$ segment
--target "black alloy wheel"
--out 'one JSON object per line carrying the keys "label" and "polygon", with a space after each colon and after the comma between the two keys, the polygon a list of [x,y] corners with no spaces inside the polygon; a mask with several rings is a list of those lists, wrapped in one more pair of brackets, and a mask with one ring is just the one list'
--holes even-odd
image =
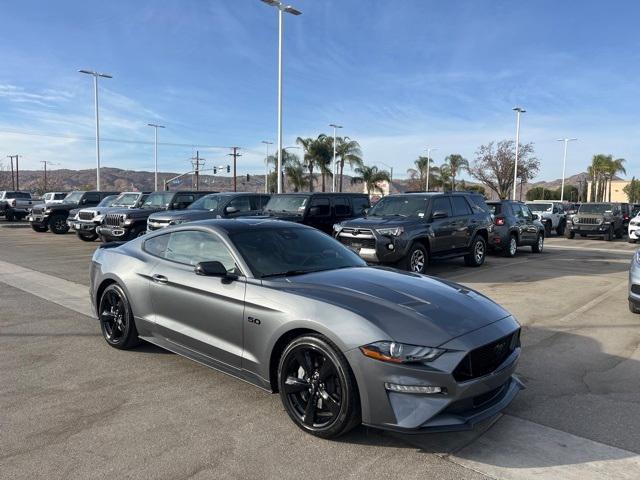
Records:
{"label": "black alloy wheel", "polygon": [[56,214],[51,216],[49,220],[49,227],[51,231],[56,234],[64,234],[68,232],[69,228],[66,221],[67,220],[65,216],[60,214]]}
{"label": "black alloy wheel", "polygon": [[123,289],[118,284],[111,284],[104,291],[101,296],[98,310],[101,329],[103,336],[109,345],[115,348],[122,349],[128,349],[134,347],[140,342],[128,299]]}
{"label": "black alloy wheel", "polygon": [[360,423],[360,407],[356,383],[346,359],[330,341],[321,335],[307,335],[293,340],[286,348],[280,359],[278,373],[278,383],[281,399],[289,417],[304,431],[323,438],[334,438],[344,434]]}

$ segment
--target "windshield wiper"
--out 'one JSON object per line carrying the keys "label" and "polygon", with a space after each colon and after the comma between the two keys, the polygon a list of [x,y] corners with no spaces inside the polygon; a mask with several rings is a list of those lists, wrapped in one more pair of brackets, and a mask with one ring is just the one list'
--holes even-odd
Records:
{"label": "windshield wiper", "polygon": [[266,274],[261,276],[260,278],[265,278],[279,276],[290,276],[301,275],[314,272],[317,270],[289,270],[289,271],[274,273]]}

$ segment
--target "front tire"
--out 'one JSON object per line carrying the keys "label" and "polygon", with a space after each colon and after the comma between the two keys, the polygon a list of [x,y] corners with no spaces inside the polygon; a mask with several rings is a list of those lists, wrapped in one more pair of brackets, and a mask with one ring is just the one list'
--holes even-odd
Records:
{"label": "front tire", "polygon": [[285,409],[290,417],[297,426],[306,432],[325,439],[336,438],[346,433],[361,422],[360,403],[356,381],[345,357],[334,344],[322,335],[312,334],[296,338],[286,347],[280,359],[278,369],[278,384],[280,396]]}
{"label": "front tire", "polygon": [[94,233],[88,233],[90,234],[84,233],[79,233],[78,231],[77,235],[80,240],[87,242],[91,242],[95,241],[98,237],[98,235]]}
{"label": "front tire", "polygon": [[48,230],[48,226],[41,226],[33,224],[31,226],[34,231],[40,233],[46,232]]}
{"label": "front tire", "polygon": [[471,248],[470,253],[464,256],[465,265],[473,267],[477,267],[481,266],[484,262],[486,257],[486,252],[487,248],[485,239],[480,235],[476,235],[473,240],[471,244]]}
{"label": "front tire", "polygon": [[566,222],[565,221],[561,221],[556,229],[556,233],[560,236],[564,235],[566,224]]}
{"label": "front tire", "polygon": [[65,234],[69,231],[69,227],[66,222],[66,217],[63,215],[57,214],[50,217],[49,222],[49,227],[51,231],[55,234]]}
{"label": "front tire", "polygon": [[575,232],[570,230],[567,233],[566,237],[569,239],[574,239],[575,237]]}
{"label": "front tire", "polygon": [[5,216],[6,221],[10,222],[15,220],[15,217],[13,213],[11,212],[7,212]]}
{"label": "front tire", "polygon": [[102,333],[105,340],[110,346],[119,349],[130,349],[140,343],[131,307],[125,292],[118,284],[111,284],[104,291],[101,296],[98,309],[99,319]]}
{"label": "front tire", "polygon": [[533,253],[542,253],[544,246],[544,235],[541,233],[539,233],[535,244],[533,244],[531,248]]}
{"label": "front tire", "polygon": [[403,269],[416,273],[423,274],[426,272],[428,261],[428,253],[424,245],[420,243],[414,243],[409,250],[403,262]]}
{"label": "front tire", "polygon": [[613,226],[610,226],[604,238],[607,241],[612,241],[613,239],[614,233]]}

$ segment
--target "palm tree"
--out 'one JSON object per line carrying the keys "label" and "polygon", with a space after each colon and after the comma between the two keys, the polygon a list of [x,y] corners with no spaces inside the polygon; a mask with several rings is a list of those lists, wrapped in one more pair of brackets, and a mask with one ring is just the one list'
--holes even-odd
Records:
{"label": "palm tree", "polygon": [[336,137],[336,156],[339,160],[339,192],[342,192],[343,186],[343,173],[345,162],[346,162],[352,170],[363,165],[362,154],[359,143],[358,142],[347,137]]}
{"label": "palm tree", "polygon": [[[285,149],[282,149],[282,161],[283,193],[285,189],[284,184],[284,174],[286,171],[287,166],[294,162],[299,162],[298,156],[294,154],[289,152]],[[274,154],[267,157],[267,165],[273,165],[277,171],[277,156],[278,155]],[[273,187],[277,184],[277,177],[274,170],[272,179],[272,173],[269,174],[268,179],[269,184]],[[275,190],[272,188],[273,192]]]}
{"label": "palm tree", "polygon": [[363,165],[354,169],[355,173],[359,176],[354,176],[351,180],[351,184],[364,183],[366,187],[368,195],[371,195],[372,191],[375,192],[376,190],[382,192],[378,183],[385,181],[390,182],[391,180],[389,173],[384,170],[380,170],[375,166],[370,167]]}
{"label": "palm tree", "polygon": [[446,191],[448,184],[454,185],[453,184],[452,180],[453,176],[451,170],[451,166],[447,163],[443,163],[438,169],[439,177],[435,183],[442,187],[442,191]]}
{"label": "palm tree", "polygon": [[297,157],[288,162],[287,166],[285,167],[285,171],[289,184],[293,186],[294,192],[298,192],[302,189],[306,188],[309,183],[305,176],[305,169],[303,164]]}
{"label": "palm tree", "polygon": [[415,168],[411,168],[407,170],[407,172],[412,180],[417,180],[419,183],[419,189],[423,189],[426,184],[426,177],[428,157],[420,156],[414,162]]}
{"label": "palm tree", "polygon": [[613,177],[620,173],[627,173],[624,165],[625,159],[613,159],[613,155],[598,154],[593,156],[591,165],[588,168],[588,174],[591,180],[591,192],[590,201],[605,201],[607,188],[609,191],[608,197],[611,202],[611,185]]}
{"label": "palm tree", "polygon": [[301,137],[297,137],[296,143],[302,147],[304,152],[304,164],[309,172],[309,187],[311,192],[315,191],[314,190],[314,182],[313,171],[316,164],[315,158],[313,154],[313,147],[314,139],[309,137],[305,138]]}
{"label": "palm tree", "polygon": [[451,177],[451,181],[452,191],[455,191],[455,179],[457,175],[463,168],[468,168],[469,164],[468,160],[463,157],[459,154],[449,154],[445,159],[445,161],[449,166]]}
{"label": "palm tree", "polygon": [[309,172],[310,191],[313,191],[313,172],[316,167],[320,171],[322,178],[322,191],[325,192],[326,180],[326,175],[332,176],[330,165],[333,154],[333,147],[332,138],[324,134],[320,134],[316,139],[297,137],[296,142],[304,148],[304,162]]}
{"label": "palm tree", "polygon": [[608,197],[608,201],[611,202],[611,198],[612,182],[613,178],[619,173],[626,174],[626,170],[624,166],[625,160],[621,158],[617,159],[613,159],[611,155],[607,164],[606,173],[609,180]]}

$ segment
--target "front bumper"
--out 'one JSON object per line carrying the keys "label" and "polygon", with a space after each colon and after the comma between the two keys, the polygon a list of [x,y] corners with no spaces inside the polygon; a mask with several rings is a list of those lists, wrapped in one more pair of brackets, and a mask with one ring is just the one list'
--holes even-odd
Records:
{"label": "front bumper", "polygon": [[640,266],[638,266],[635,260],[635,255],[631,262],[629,270],[628,293],[628,297],[629,301],[640,307]]}
{"label": "front bumper", "polygon": [[113,226],[105,225],[97,226],[95,230],[98,235],[105,237],[110,240],[121,240],[125,238],[128,234],[128,229],[125,227]]}
{"label": "front bumper", "polygon": [[611,224],[607,223],[595,225],[573,224],[570,227],[570,231],[576,234],[585,235],[590,235],[599,236],[606,235],[609,230]]}
{"label": "front bumper", "polygon": [[[457,381],[452,373],[470,351],[516,331],[520,327],[512,316],[457,338],[441,347],[450,350],[434,361],[424,365],[404,365],[392,364],[365,357],[358,348],[345,352],[356,377],[361,398],[363,423],[368,426],[407,433],[465,430],[486,419],[493,417],[509,405],[524,386],[514,374],[521,351],[520,347],[515,348],[503,362],[492,372],[483,376],[464,381]],[[446,389],[446,394],[418,394],[387,391],[384,386],[385,382],[406,385],[437,386]]]}
{"label": "front bumper", "polygon": [[365,233],[355,234],[344,229],[336,233],[335,238],[343,244],[357,253],[361,258],[370,263],[383,264],[392,264],[398,262],[406,255],[409,244],[404,235],[398,236],[391,236],[381,235],[372,230],[370,231],[362,229]]}
{"label": "front bumper", "polygon": [[67,224],[69,227],[77,232],[86,233],[95,233],[96,229],[96,224],[91,221],[86,221],[71,219],[67,220]]}
{"label": "front bumper", "polygon": [[31,214],[27,216],[27,221],[29,221],[32,225],[39,226],[43,227],[48,226],[49,215],[41,214],[37,214],[31,213]]}
{"label": "front bumper", "polygon": [[640,225],[633,225],[629,224],[628,229],[628,235],[629,239],[637,240],[640,239]]}

